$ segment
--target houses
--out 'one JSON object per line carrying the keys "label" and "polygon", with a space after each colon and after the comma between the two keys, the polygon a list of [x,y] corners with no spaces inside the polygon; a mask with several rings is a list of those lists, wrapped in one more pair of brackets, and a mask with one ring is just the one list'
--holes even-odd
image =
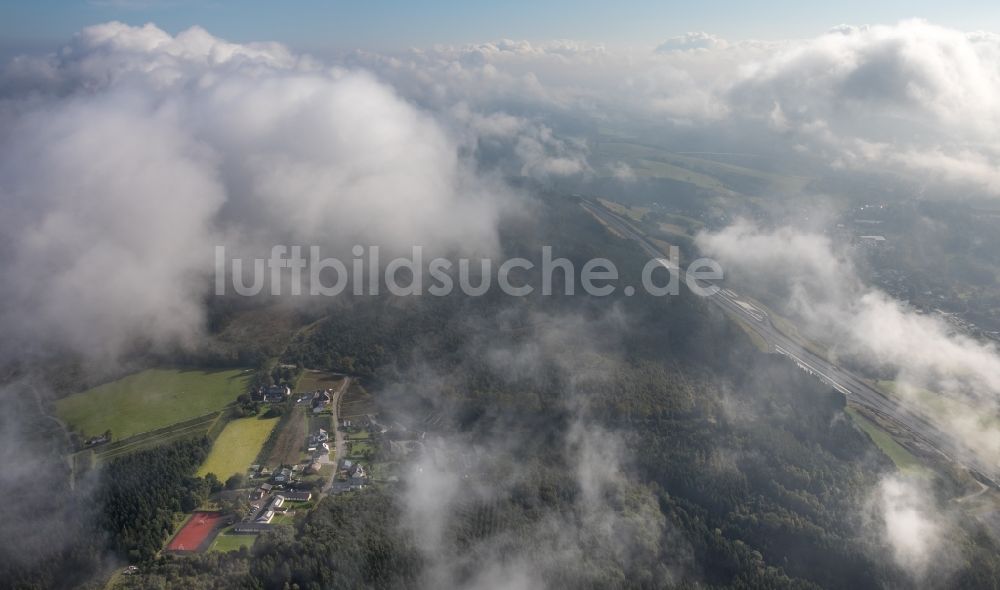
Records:
{"label": "houses", "polygon": [[266,387],[260,387],[251,392],[251,399],[255,401],[260,401],[272,403],[280,403],[285,401],[291,394],[291,390],[288,386],[280,385],[273,385]]}
{"label": "houses", "polygon": [[306,468],[305,473],[309,475],[321,473],[320,472],[322,468],[322,464],[318,461],[314,461]]}
{"label": "houses", "polygon": [[277,484],[284,484],[288,483],[292,481],[292,470],[286,467],[282,467],[282,468],[275,472],[274,477],[270,478]]}
{"label": "houses", "polygon": [[330,390],[318,390],[313,393],[311,404],[315,412],[317,407],[324,408],[332,402],[332,394]]}
{"label": "houses", "polygon": [[249,499],[252,501],[260,500],[261,499],[270,493],[273,487],[272,484],[267,483],[263,483],[256,489],[251,492]]}
{"label": "houses", "polygon": [[276,403],[284,402],[291,394],[291,389],[287,386],[274,385],[266,388],[263,393],[263,399],[265,402]]}
{"label": "houses", "polygon": [[271,502],[270,509],[275,510],[282,507],[285,501],[285,497],[279,494],[274,497]]}
{"label": "houses", "polygon": [[275,512],[271,509],[266,510],[256,518],[255,522],[260,523],[267,524],[271,522],[275,516]]}
{"label": "houses", "polygon": [[329,433],[323,429],[319,429],[317,433],[311,434],[309,438],[308,449],[310,452],[315,451],[318,447],[323,446],[324,450],[329,451],[328,440],[329,442]]}

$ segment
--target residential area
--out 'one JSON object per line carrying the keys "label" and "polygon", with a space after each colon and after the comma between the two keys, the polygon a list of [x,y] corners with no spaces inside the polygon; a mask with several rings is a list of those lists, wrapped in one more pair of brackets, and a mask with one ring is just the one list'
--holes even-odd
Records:
{"label": "residential area", "polygon": [[[372,397],[357,380],[349,376],[277,365],[270,374],[274,382],[261,384],[253,371],[217,371],[150,370],[68,397],[60,409],[79,444],[72,461],[81,469],[187,437],[206,436],[212,444],[196,475],[212,483],[208,498],[178,518],[173,534],[163,543],[162,554],[179,558],[191,552],[249,550],[259,536],[276,527],[291,527],[328,495],[363,492],[368,486],[390,484],[399,480],[392,472],[392,445],[384,437],[389,429],[380,423]],[[130,400],[126,416],[98,411],[121,398]],[[192,417],[176,410],[191,400],[190,412],[211,411]],[[140,573],[134,565],[120,571],[120,577]],[[169,395],[155,392],[179,389]],[[164,415],[168,403],[174,413]],[[133,415],[143,418],[136,425]]]}

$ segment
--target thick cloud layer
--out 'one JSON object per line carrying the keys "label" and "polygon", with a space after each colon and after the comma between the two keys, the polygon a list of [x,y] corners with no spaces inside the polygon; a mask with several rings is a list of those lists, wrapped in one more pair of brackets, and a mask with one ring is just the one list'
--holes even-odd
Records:
{"label": "thick cloud layer", "polygon": [[819,38],[792,45],[764,61],[750,65],[728,93],[735,109],[755,118],[770,113],[771,124],[844,165],[885,166],[916,172],[1000,194],[997,160],[1000,146],[996,141],[1000,110],[996,97],[1000,91],[1000,36],[986,33],[965,33],[917,21],[907,21],[896,26],[840,27]]}
{"label": "thick cloud layer", "polygon": [[151,25],[139,28],[112,23],[85,29],[60,53],[40,59],[19,58],[9,65],[2,80],[0,182],[2,271],[11,278],[0,289],[5,304],[0,322],[19,346],[65,346],[97,356],[118,354],[137,338],[157,344],[183,343],[197,337],[201,322],[200,297],[210,285],[216,243],[234,252],[266,254],[272,244],[378,245],[389,250],[421,245],[434,249],[490,252],[495,246],[495,224],[504,188],[477,176],[460,156],[460,139],[366,72],[327,68],[276,45],[234,45],[195,28],[173,37]]}
{"label": "thick cloud layer", "polygon": [[543,113],[564,123],[560,130],[570,137],[582,132],[579,125],[600,126],[607,122],[637,126],[675,122],[686,136],[697,136],[700,144],[723,146],[737,141],[771,155],[810,158],[819,168],[894,171],[953,186],[958,196],[973,191],[1000,196],[998,125],[1000,121],[1000,35],[980,32],[962,32],[913,19],[895,25],[863,27],[839,26],[814,38],[773,42],[723,40],[708,33],[695,32],[666,40],[657,47],[615,47],[566,41],[537,43],[507,41],[421,50],[390,56],[362,52],[351,55],[348,60],[373,69],[424,104],[437,109],[463,102],[475,110]]}

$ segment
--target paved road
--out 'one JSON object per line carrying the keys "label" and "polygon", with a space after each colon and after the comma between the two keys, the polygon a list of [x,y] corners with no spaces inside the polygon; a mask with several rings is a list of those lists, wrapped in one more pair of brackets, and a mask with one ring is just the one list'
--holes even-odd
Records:
{"label": "paved road", "polygon": [[[907,432],[928,451],[963,466],[983,481],[1000,489],[1000,469],[995,465],[987,465],[969,449],[941,431],[925,418],[911,408],[907,408],[881,394],[855,374],[830,362],[798,344],[776,328],[766,314],[728,289],[720,289],[708,298],[712,303],[741,319],[765,341],[772,350],[789,358],[800,367],[840,392],[857,405],[863,407]],[[632,223],[599,205],[583,201],[582,206],[620,233],[637,242],[650,257],[663,257],[663,253]],[[698,285],[704,288],[711,286],[709,282],[699,280]]]}
{"label": "paved road", "polygon": [[[337,474],[337,467],[340,461],[345,455],[345,445],[343,432],[340,427],[339,414],[339,405],[342,397],[351,383],[351,377],[345,376],[341,385],[332,397],[331,404],[332,419],[334,438],[334,459],[332,463],[334,466],[334,472],[329,482],[324,485],[322,492],[327,493],[332,489],[335,483]],[[327,454],[325,463],[331,463]]]}

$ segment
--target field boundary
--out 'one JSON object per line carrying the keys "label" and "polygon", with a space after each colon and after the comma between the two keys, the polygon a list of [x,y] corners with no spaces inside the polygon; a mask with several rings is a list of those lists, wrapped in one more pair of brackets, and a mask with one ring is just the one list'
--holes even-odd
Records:
{"label": "field boundary", "polygon": [[97,459],[105,460],[140,450],[156,446],[188,436],[206,435],[214,429],[219,422],[223,422],[223,427],[225,421],[220,419],[222,415],[229,413],[227,409],[206,414],[158,429],[138,434],[109,444],[101,448],[94,449]]}
{"label": "field boundary", "polygon": [[[283,408],[283,412],[278,422],[261,448],[255,460],[256,463],[263,465],[263,461],[268,458],[276,445],[282,431],[288,424],[288,423],[296,413],[294,405],[290,408],[285,405]],[[288,404],[287,401],[282,404]]]}

